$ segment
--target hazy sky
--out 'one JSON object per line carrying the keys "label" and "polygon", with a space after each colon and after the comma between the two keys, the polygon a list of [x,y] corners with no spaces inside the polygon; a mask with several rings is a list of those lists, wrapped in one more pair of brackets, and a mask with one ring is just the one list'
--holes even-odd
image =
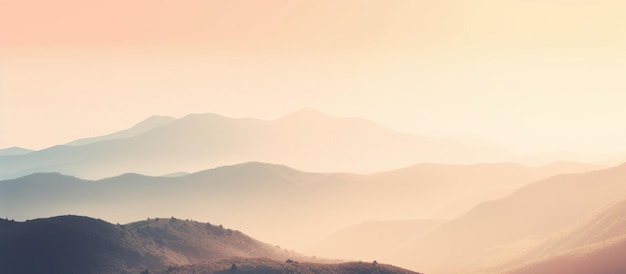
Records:
{"label": "hazy sky", "polygon": [[525,0],[461,1],[168,1],[0,0],[0,148],[15,146],[38,149],[84,137],[99,135],[126,128],[151,115],[183,116],[189,113],[211,112],[233,117],[275,118],[303,107],[312,107],[332,115],[364,117],[394,128],[418,134],[480,140],[524,153],[560,150],[587,153],[626,150],[626,1]]}

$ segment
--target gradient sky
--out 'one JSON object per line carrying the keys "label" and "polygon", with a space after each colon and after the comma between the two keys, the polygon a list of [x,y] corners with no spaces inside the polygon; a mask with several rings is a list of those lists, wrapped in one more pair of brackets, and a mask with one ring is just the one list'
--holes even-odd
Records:
{"label": "gradient sky", "polygon": [[397,129],[423,135],[482,141],[523,153],[563,150],[580,153],[608,153],[626,149],[626,1],[525,0],[459,1],[164,1],[0,0],[0,148],[15,146],[38,149],[84,137],[104,134],[129,127],[150,115],[184,116],[189,113],[211,112],[233,117],[252,117],[272,119],[304,107],[312,107],[335,116],[363,117]]}

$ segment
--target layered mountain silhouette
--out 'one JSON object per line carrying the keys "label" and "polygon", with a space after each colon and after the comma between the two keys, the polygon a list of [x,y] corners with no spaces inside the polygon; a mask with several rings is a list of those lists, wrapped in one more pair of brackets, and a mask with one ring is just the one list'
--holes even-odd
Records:
{"label": "layered mountain silhouette", "polygon": [[626,164],[612,168],[580,174],[560,175],[524,186],[503,199],[483,203],[463,215],[448,222],[390,255],[394,262],[409,267],[419,265],[425,272],[448,273],[457,273],[462,270],[467,270],[490,261],[494,258],[500,259],[502,252],[513,246],[524,242],[540,240],[573,225],[580,219],[607,202],[626,194]]}
{"label": "layered mountain silhouette", "polygon": [[0,182],[0,215],[22,220],[67,214],[97,216],[118,222],[128,222],[148,216],[168,215],[207,220],[219,220],[228,225],[242,229],[259,239],[294,248],[304,248],[339,230],[366,220],[408,219],[429,217],[452,203],[474,197],[492,196],[495,189],[514,188],[539,179],[562,173],[583,171],[597,168],[591,165],[577,164],[562,164],[536,168],[510,164],[456,165],[418,165],[398,170],[368,175],[360,175],[340,173],[307,173],[284,166],[252,162],[212,169],[180,177],[154,177],[130,174],[94,181],[85,180],[56,173],[41,173]]}
{"label": "layered mountain silhouette", "polygon": [[532,246],[520,254],[513,256],[505,263],[498,268],[489,269],[501,271],[508,268],[507,273],[626,273],[626,262],[623,257],[626,251],[626,200],[624,196],[593,212],[584,218],[575,225],[552,235],[546,239]]}
{"label": "layered mountain silhouette", "polygon": [[182,171],[194,171],[206,168],[252,161],[258,161],[285,164],[299,169],[316,171],[367,172],[386,170],[423,162],[454,163],[492,162],[512,158],[508,155],[494,149],[467,145],[451,141],[421,137],[395,131],[366,120],[353,118],[335,118],[310,109],[304,109],[275,120],[235,119],[212,114],[193,114],[174,120],[169,117],[152,117],[130,129],[105,136],[83,139],[22,155],[0,156],[0,179],[14,178],[38,172],[58,172],[91,179],[97,179],[129,172],[153,175],[159,175]]}
{"label": "layered mountain silhouette", "polygon": [[[152,270],[170,273],[199,273],[194,268],[207,269],[214,269],[226,260],[234,262],[238,265],[238,270],[263,269],[289,261],[293,264],[303,263],[302,270],[329,269],[337,269],[341,273],[360,273],[354,264],[331,265],[323,264],[303,264],[307,261],[323,261],[316,259],[302,256],[290,251],[255,240],[240,232],[211,224],[173,218],[151,219],[123,225],[114,225],[98,219],[76,216],[61,216],[51,218],[20,222],[0,220],[0,272],[5,273],[138,273],[143,270]],[[369,266],[370,269],[380,269],[385,273],[409,273],[409,271],[389,266]],[[218,270],[231,270],[232,263]],[[263,258],[256,261],[249,258]]]}

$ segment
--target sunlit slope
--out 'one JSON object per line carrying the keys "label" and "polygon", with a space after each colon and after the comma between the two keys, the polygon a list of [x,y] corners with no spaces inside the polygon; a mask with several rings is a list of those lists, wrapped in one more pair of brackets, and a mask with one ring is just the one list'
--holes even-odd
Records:
{"label": "sunlit slope", "polygon": [[574,224],[581,218],[607,202],[626,194],[626,164],[612,168],[580,174],[560,175],[525,186],[502,199],[481,204],[463,215],[445,224],[389,257],[408,266],[420,265],[425,272],[451,273],[470,269],[476,264],[481,264],[490,257],[493,249],[525,239],[541,239],[568,227]]}

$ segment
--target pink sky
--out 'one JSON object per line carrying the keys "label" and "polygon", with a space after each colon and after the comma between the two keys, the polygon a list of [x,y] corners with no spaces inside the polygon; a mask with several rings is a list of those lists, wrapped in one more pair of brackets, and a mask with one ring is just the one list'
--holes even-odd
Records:
{"label": "pink sky", "polygon": [[2,1],[0,11],[0,147],[18,146],[36,149],[126,128],[151,115],[159,114],[179,117],[189,113],[212,112],[235,117],[247,116],[272,119],[302,107],[312,107],[333,115],[365,117],[401,130],[428,135],[480,140],[525,153],[555,150],[589,153],[625,150],[626,129],[620,126],[626,116],[626,83],[623,79],[626,69],[626,3],[622,1],[282,1],[40,1]]}

